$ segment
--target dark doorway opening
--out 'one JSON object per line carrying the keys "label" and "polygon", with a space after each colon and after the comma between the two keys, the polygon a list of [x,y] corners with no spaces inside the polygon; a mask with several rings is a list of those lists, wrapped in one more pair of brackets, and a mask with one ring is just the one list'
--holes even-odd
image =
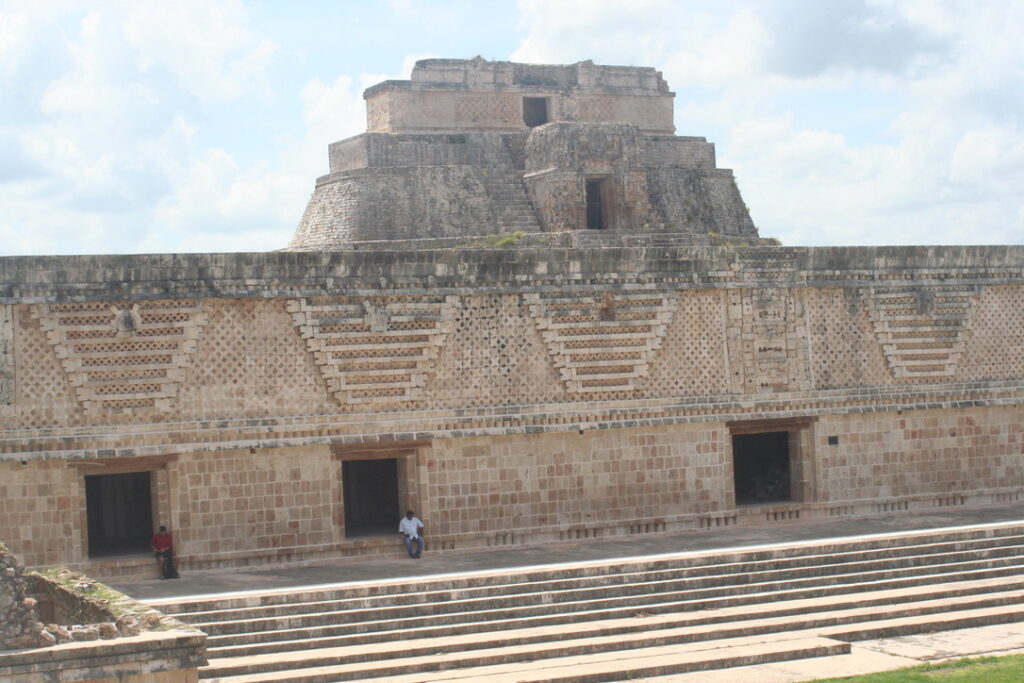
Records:
{"label": "dark doorway opening", "polygon": [[346,537],[363,536],[397,532],[400,513],[399,507],[397,458],[343,461],[342,470]]}
{"label": "dark doorway opening", "polygon": [[790,433],[778,432],[733,435],[732,439],[736,504],[752,504],[785,501],[791,501]]}
{"label": "dark doorway opening", "polygon": [[548,122],[548,103],[547,98],[523,97],[523,115],[524,123],[529,127],[536,127]]}
{"label": "dark doorway opening", "polygon": [[587,180],[585,184],[586,204],[586,229],[602,229],[605,227],[604,222],[603,199],[603,181],[599,179],[595,180]]}
{"label": "dark doorway opening", "polygon": [[133,473],[85,476],[89,557],[109,555],[150,552],[149,541],[153,533],[150,471]]}

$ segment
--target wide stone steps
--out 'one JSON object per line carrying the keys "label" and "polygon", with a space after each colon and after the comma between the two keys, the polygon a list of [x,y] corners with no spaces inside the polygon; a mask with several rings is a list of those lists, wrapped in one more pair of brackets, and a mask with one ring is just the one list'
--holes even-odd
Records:
{"label": "wide stone steps", "polygon": [[509,605],[483,600],[467,605],[463,602],[426,605],[427,609],[403,608],[369,608],[316,612],[299,616],[289,615],[274,617],[243,617],[238,621],[207,622],[188,619],[191,623],[215,638],[223,634],[236,635],[239,643],[242,634],[315,626],[336,623],[338,614],[344,614],[346,633],[371,632],[382,625],[401,623],[405,629],[437,625],[447,626],[484,619],[527,619],[548,614],[553,604],[558,604],[560,614],[577,619],[599,618],[598,614],[614,609],[664,609],[670,604],[674,610],[701,609],[708,603],[754,603],[769,594],[802,598],[858,592],[867,588],[906,588],[970,576],[974,578],[1013,577],[1024,575],[1024,561],[990,567],[981,561],[959,566],[952,571],[894,576],[894,572],[848,575],[846,583],[830,576],[824,581],[816,581],[812,578],[792,581],[774,581],[754,582],[740,586],[724,586],[627,596],[614,595],[562,601],[545,598]]}
{"label": "wide stone steps", "polygon": [[765,619],[771,617],[794,617],[818,612],[823,609],[842,610],[915,603],[902,608],[903,612],[923,614],[935,609],[948,609],[955,597],[959,600],[960,609],[1002,606],[1019,603],[1024,595],[1024,578],[1012,581],[996,580],[969,582],[969,587],[947,584],[903,590],[876,591],[848,596],[785,600],[766,603],[753,602],[716,608],[711,606],[697,612],[651,614],[634,609],[606,611],[603,618],[591,620],[538,619],[532,620],[493,620],[455,626],[438,626],[413,629],[396,629],[336,636],[315,636],[271,642],[231,645],[222,640],[207,643],[209,647],[215,648],[218,658],[233,658],[287,651],[342,647],[384,642],[404,641],[412,631],[419,638],[444,637],[467,649],[473,642],[493,642],[493,632],[513,632],[521,642],[530,642],[530,638],[545,640],[567,639],[581,633],[593,635],[647,631],[652,629],[714,624],[730,621]]}
{"label": "wide stone steps", "polygon": [[[585,611],[595,601],[606,607],[614,605],[642,606],[652,602],[679,601],[817,588],[840,590],[844,587],[871,582],[895,581],[905,585],[933,580],[952,571],[958,574],[975,571],[1013,575],[1024,570],[1024,546],[1010,546],[913,557],[872,559],[867,561],[776,569],[758,568],[755,563],[736,563],[723,567],[724,571],[692,577],[673,577],[668,579],[640,578],[633,583],[587,586],[583,587],[548,585],[536,590],[536,585],[495,587],[494,594],[481,595],[478,591],[428,591],[412,596],[361,597],[328,601],[192,612],[187,620],[212,635],[261,631],[286,619],[290,624],[316,624],[336,613],[344,613],[347,623],[415,618],[426,611],[432,617],[447,616],[449,622],[472,617],[479,612],[500,612],[508,616],[526,616],[544,611],[552,602],[559,602],[563,612]],[[985,552],[986,558],[976,559],[977,552]],[[520,588],[515,592],[504,592],[502,588]]]}
{"label": "wide stone steps", "polygon": [[368,598],[386,601],[390,604],[405,604],[436,601],[438,597],[467,598],[482,595],[504,595],[532,590],[539,592],[617,583],[634,583],[676,577],[717,577],[730,573],[748,574],[764,569],[815,567],[824,574],[827,567],[878,560],[925,556],[948,557],[950,553],[1017,549],[1024,552],[1024,536],[1016,526],[958,533],[953,540],[947,535],[915,535],[910,542],[899,536],[875,539],[870,543],[855,544],[850,542],[827,545],[787,546],[761,550],[736,550],[725,553],[708,552],[689,555],[683,560],[675,556],[586,563],[569,567],[520,569],[511,569],[504,572],[485,572],[436,578],[428,576],[418,578],[416,585],[423,590],[410,591],[407,581],[385,581],[378,583],[362,583],[210,598],[153,600],[166,614],[226,614],[235,609],[254,609],[283,605],[290,611],[306,603],[320,605],[333,600]]}
{"label": "wide stone steps", "polygon": [[154,606],[207,632],[209,665],[200,671],[201,678],[227,681],[460,680],[617,680],[845,652],[849,640],[1024,620],[1024,525],[979,527],[846,541],[724,551],[380,582],[175,601],[151,601]]}
{"label": "wide stone steps", "polygon": [[[690,645],[699,651],[711,643],[728,645],[733,638],[765,643],[765,636],[782,633],[788,638],[824,636],[842,644],[855,640],[924,632],[940,628],[952,628],[1012,622],[1024,620],[1024,608],[1017,595],[1013,604],[991,608],[961,609],[946,600],[935,606],[935,612],[923,614],[878,607],[849,614],[822,613],[809,615],[803,619],[787,617],[732,623],[651,630],[637,633],[604,635],[552,641],[517,642],[503,634],[494,634],[487,647],[466,649],[453,642],[449,648],[431,650],[431,643],[412,639],[374,646],[312,650],[289,657],[278,655],[246,657],[239,661],[219,660],[199,672],[202,678],[235,683],[262,681],[281,681],[309,683],[323,681],[366,680],[404,675],[411,670],[421,674],[449,669],[466,669],[515,664],[522,675],[531,669],[550,669],[550,659],[571,658],[578,665],[602,661],[611,666],[603,678],[583,678],[579,680],[621,680],[637,675],[607,655],[623,651],[635,658],[658,648]],[[517,680],[549,680],[529,676]],[[432,676],[423,676],[417,680],[437,680]],[[841,646],[833,654],[849,651]],[[533,668],[522,664],[543,663]],[[950,610],[957,610],[953,618],[949,617]],[[466,673],[479,676],[488,672]]]}

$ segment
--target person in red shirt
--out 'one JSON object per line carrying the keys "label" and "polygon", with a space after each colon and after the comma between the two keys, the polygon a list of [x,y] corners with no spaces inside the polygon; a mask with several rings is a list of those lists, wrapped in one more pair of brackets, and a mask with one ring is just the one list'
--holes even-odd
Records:
{"label": "person in red shirt", "polygon": [[[173,553],[173,544],[171,534],[167,531],[165,526],[160,526],[158,532],[151,537],[151,547],[154,551],[159,573],[161,578],[177,578],[177,559]],[[171,576],[165,576],[163,569],[164,558],[168,556],[172,558],[172,572]]]}

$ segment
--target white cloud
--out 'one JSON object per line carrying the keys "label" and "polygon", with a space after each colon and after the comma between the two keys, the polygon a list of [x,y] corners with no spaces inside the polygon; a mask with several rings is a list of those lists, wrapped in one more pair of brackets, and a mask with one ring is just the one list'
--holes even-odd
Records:
{"label": "white cloud", "polygon": [[173,74],[179,87],[205,100],[232,99],[248,91],[265,92],[270,88],[264,71],[278,48],[273,42],[256,37],[244,28],[246,19],[243,4],[236,0],[213,2],[198,0],[186,2],[180,0],[173,3],[128,5],[132,8],[123,20],[123,31],[126,41],[137,53],[136,65],[141,75],[155,69],[163,69]]}
{"label": "white cloud", "polygon": [[852,71],[897,74],[921,68],[943,58],[948,48],[946,42],[927,27],[909,20],[897,6],[863,0],[788,0],[764,6],[762,10],[768,32],[775,38],[763,55],[765,70],[798,78],[805,78],[832,71]]}
{"label": "white cloud", "polygon": [[0,13],[0,72],[6,75],[14,72],[19,66],[21,54],[25,51],[30,33],[28,29],[29,17],[25,12],[10,12],[8,13]]}
{"label": "white cloud", "polygon": [[[4,251],[65,251],[60,243],[73,240],[84,251],[131,251],[168,245],[183,234],[221,224],[237,231],[237,222],[281,221],[271,202],[287,192],[288,182],[267,171],[265,161],[244,169],[232,161],[215,164],[216,150],[205,150],[195,141],[207,108],[245,97],[267,100],[269,90],[266,72],[275,45],[245,30],[245,11],[240,2],[211,3],[192,1],[160,5],[108,2],[25,5],[16,17],[17,34],[30,36],[29,41],[11,41],[5,29],[0,32],[0,50],[7,58],[6,100],[17,102],[18,111],[0,111],[0,142],[18,155],[0,163],[0,201],[6,207],[0,230],[8,234],[27,229],[36,238],[5,241]],[[54,58],[42,71],[30,57],[44,51]],[[211,184],[199,189],[197,176]]]}

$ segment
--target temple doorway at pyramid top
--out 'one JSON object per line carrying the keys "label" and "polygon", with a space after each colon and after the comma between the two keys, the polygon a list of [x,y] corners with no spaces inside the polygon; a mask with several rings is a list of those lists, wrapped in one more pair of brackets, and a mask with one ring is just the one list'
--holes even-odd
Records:
{"label": "temple doorway at pyramid top", "polygon": [[477,59],[427,59],[416,62],[410,80],[389,80],[370,87],[364,93],[367,110],[367,131],[393,133],[478,131],[522,131],[550,122],[623,123],[635,125],[644,133],[673,135],[673,94],[659,71],[649,67],[595,65],[590,60],[568,65],[528,64]]}

